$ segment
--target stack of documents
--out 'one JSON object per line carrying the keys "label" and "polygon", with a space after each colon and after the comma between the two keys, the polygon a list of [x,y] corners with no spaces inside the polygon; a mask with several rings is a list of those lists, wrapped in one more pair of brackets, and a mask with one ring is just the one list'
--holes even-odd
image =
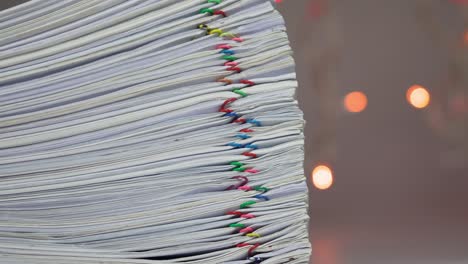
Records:
{"label": "stack of documents", "polygon": [[294,95],[297,85],[293,59],[283,19],[269,0],[34,0],[0,12],[0,263],[31,263],[36,264],[65,263],[198,263],[202,264],[219,263],[241,264],[248,263],[308,263],[310,254],[308,238],[307,189],[303,172],[303,118]]}

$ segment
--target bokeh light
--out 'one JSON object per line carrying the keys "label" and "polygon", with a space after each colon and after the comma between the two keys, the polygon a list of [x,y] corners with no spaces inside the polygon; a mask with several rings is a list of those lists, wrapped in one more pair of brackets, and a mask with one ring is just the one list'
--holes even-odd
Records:
{"label": "bokeh light", "polygon": [[423,87],[419,85],[413,85],[407,90],[406,97],[407,101],[414,107],[419,109],[424,108],[428,106],[430,102],[430,95],[428,91]]}
{"label": "bokeh light", "polygon": [[350,112],[356,113],[364,111],[366,108],[368,103],[367,96],[362,92],[358,91],[354,91],[347,94],[344,99],[344,106],[347,111]]}
{"label": "bokeh light", "polygon": [[333,175],[332,171],[328,166],[324,165],[317,165],[312,172],[312,181],[314,185],[317,189],[324,190],[325,190],[331,187],[333,183]]}

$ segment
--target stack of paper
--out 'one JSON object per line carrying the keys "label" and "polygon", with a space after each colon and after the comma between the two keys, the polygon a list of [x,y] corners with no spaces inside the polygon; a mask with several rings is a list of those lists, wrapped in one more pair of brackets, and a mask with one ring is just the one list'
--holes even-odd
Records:
{"label": "stack of paper", "polygon": [[310,251],[308,239],[307,190],[303,173],[303,119],[294,96],[297,85],[291,52],[282,17],[268,0],[33,0],[0,13],[0,263],[266,263],[308,263]]}

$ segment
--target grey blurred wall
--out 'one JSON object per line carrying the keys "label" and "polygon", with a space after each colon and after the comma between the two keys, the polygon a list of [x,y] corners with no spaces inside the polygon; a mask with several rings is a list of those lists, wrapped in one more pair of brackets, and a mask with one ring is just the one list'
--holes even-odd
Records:
{"label": "grey blurred wall", "polygon": [[[468,180],[467,166],[451,168],[443,163],[446,142],[429,126],[425,110],[416,110],[407,103],[405,97],[406,90],[413,84],[421,84],[429,89],[433,97],[442,95],[448,75],[448,52],[440,48],[419,26],[410,0],[355,0],[351,1],[336,1],[335,9],[339,22],[342,43],[339,51],[338,70],[336,77],[339,99],[351,90],[363,90],[370,100],[367,109],[360,114],[345,114],[341,109],[340,101],[333,107],[337,109],[336,125],[337,157],[333,164],[335,169],[335,184],[330,190],[318,192],[312,189],[311,210],[323,214],[317,217],[337,218],[341,221],[370,221],[364,215],[374,213],[385,221],[403,220],[413,216],[421,217],[440,216],[456,219],[467,216],[466,208]],[[318,21],[306,17],[307,0],[286,0],[278,6],[285,17],[295,56],[300,87],[298,97],[307,121],[306,165],[306,173],[310,173],[316,159],[312,143],[314,130],[322,124],[315,113],[318,104],[323,103],[313,88],[314,68],[308,55],[317,45],[313,42],[321,42]],[[464,32],[454,6],[443,5],[446,23],[453,25],[454,32]]]}
{"label": "grey blurred wall", "polygon": [[[320,20],[307,18],[308,0],[284,0],[278,7],[284,15],[295,56],[300,87],[298,97],[307,121],[306,132],[307,137],[305,166],[308,177],[317,160],[324,159],[317,151],[318,145],[314,138],[321,126],[335,126],[334,136],[336,141],[336,156],[332,163],[335,174],[335,183],[329,190],[320,191],[311,187],[310,203],[311,231],[315,264],[356,263],[468,263],[468,190],[468,164],[447,165],[446,149],[448,143],[433,130],[427,121],[427,113],[430,109],[416,110],[407,104],[405,97],[406,89],[415,84],[421,84],[429,89],[433,97],[444,96],[448,77],[449,51],[442,48],[418,25],[418,16],[414,9],[415,0],[375,0],[333,1],[338,28],[330,27],[338,32],[339,36],[331,36],[322,31],[328,28],[320,24]],[[327,51],[328,45],[334,45],[338,40],[337,54],[335,79],[337,90],[332,92],[317,91],[314,86],[318,77],[314,72],[324,72],[312,60],[315,47]],[[367,94],[370,103],[365,111],[357,114],[343,113],[339,100],[349,91],[360,90]],[[458,34],[464,30],[461,17],[455,6],[441,0],[437,11],[450,31],[446,34]],[[319,95],[335,93],[337,101],[330,109],[336,109],[334,120],[322,120],[323,116],[316,114],[321,104],[330,104]],[[458,155],[457,160],[467,159]]]}
{"label": "grey blurred wall", "polygon": [[7,9],[7,8],[23,3],[28,1],[26,0],[1,0],[0,3],[0,10]]}

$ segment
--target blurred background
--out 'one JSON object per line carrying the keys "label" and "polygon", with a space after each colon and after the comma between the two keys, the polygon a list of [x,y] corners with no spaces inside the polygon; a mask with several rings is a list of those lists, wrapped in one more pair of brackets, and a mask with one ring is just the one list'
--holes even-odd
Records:
{"label": "blurred background", "polygon": [[[307,120],[305,170],[310,188],[310,233],[313,246],[312,264],[407,264],[468,264],[468,0],[275,0],[279,10],[284,15],[295,56],[300,87],[297,96]],[[0,10],[26,1],[14,0],[0,0]]]}
{"label": "blurred background", "polygon": [[468,263],[468,12],[468,1],[464,0],[283,0],[275,2],[285,18],[296,60],[299,83],[298,97],[307,121],[305,170],[310,183],[310,231],[313,247],[312,264],[424,263],[433,264]]}

